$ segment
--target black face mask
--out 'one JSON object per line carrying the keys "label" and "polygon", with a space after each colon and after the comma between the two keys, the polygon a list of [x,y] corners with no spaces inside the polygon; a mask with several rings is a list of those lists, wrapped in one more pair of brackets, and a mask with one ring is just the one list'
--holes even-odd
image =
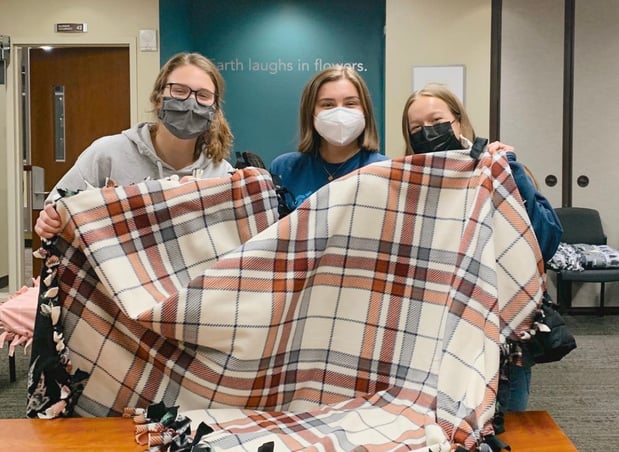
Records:
{"label": "black face mask", "polygon": [[450,121],[448,121],[429,126],[423,126],[422,129],[409,135],[412,147],[415,154],[452,150],[464,149],[460,141],[455,135]]}

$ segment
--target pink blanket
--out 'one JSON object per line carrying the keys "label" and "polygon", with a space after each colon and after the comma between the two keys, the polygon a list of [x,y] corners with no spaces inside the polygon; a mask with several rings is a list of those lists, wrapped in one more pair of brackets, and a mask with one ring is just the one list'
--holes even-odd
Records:
{"label": "pink blanket", "polygon": [[4,348],[4,343],[8,342],[9,356],[13,356],[17,346],[24,345],[24,352],[32,342],[39,289],[38,278],[33,280],[33,286],[30,287],[24,286],[13,294],[9,295],[6,301],[0,304],[0,348]]}

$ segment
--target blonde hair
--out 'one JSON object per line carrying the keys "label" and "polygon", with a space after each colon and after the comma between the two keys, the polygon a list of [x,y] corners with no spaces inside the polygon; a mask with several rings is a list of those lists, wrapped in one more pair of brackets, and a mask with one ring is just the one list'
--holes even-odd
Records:
{"label": "blonde hair", "polygon": [[186,65],[193,65],[203,70],[211,79],[215,86],[215,113],[209,129],[206,133],[200,136],[196,142],[194,158],[197,158],[200,152],[204,152],[206,156],[210,158],[215,162],[219,162],[228,157],[233,144],[233,135],[223,113],[222,106],[225,83],[221,74],[213,62],[199,53],[178,53],[168,60],[161,69],[156,79],[149,99],[155,112],[161,107],[162,99],[169,75],[177,68]]}
{"label": "blonde hair", "polygon": [[422,88],[414,92],[410,95],[405,103],[402,116],[402,131],[405,143],[405,155],[410,155],[415,153],[410,140],[408,117],[408,111],[411,105],[419,98],[423,96],[437,98],[445,102],[451,112],[458,121],[461,129],[461,135],[473,142],[476,136],[468,115],[465,110],[463,105],[459,98],[443,84],[435,83],[429,83]]}
{"label": "blonde hair", "polygon": [[360,147],[370,151],[379,151],[379,141],[376,123],[370,94],[366,84],[359,74],[351,68],[343,65],[336,65],[315,74],[306,85],[302,93],[300,105],[300,140],[298,148],[300,152],[317,152],[320,145],[320,136],[314,127],[314,111],[319,90],[323,84],[341,79],[347,79],[357,88],[365,118],[366,125],[364,130],[357,140]]}

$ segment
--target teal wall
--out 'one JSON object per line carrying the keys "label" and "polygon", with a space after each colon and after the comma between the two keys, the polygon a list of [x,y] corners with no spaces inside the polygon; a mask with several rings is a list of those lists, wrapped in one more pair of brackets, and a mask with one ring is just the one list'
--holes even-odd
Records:
{"label": "teal wall", "polygon": [[[336,0],[229,0],[225,1],[203,0],[160,0],[160,43],[162,63],[179,51],[198,51],[217,63],[226,81],[224,112],[230,123],[235,137],[234,151],[250,151],[259,154],[268,165],[273,158],[282,153],[296,150],[298,139],[298,113],[301,91],[312,75],[330,63],[343,63],[354,64],[365,80],[371,92],[382,143],[384,143],[384,43],[385,1],[371,0],[340,1]],[[230,160],[234,163],[234,154]]]}

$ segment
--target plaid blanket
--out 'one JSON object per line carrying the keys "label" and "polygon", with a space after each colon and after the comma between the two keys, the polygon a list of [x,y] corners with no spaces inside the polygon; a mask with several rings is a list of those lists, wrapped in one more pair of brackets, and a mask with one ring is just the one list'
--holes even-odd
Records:
{"label": "plaid blanket", "polygon": [[[351,450],[362,445],[373,450],[448,450],[456,443],[471,449],[491,432],[499,368],[499,346],[503,339],[529,327],[543,288],[543,261],[504,154],[486,152],[476,161],[463,151],[412,156],[370,165],[322,188],[288,216],[275,223],[273,195],[266,171],[249,168],[235,172],[233,180],[260,179],[267,196],[248,190],[235,198],[235,188],[207,194],[235,181],[201,181],[189,184],[146,183],[124,188],[95,190],[60,200],[57,207],[66,224],[58,245],[62,258],[58,274],[65,340],[73,365],[90,375],[74,408],[79,415],[117,415],[127,406],[145,406],[161,399],[167,406],[177,405],[196,422],[205,421],[216,430],[200,442],[213,448],[254,450],[272,440],[276,450]],[[174,203],[178,197],[189,199],[180,206]]]}

